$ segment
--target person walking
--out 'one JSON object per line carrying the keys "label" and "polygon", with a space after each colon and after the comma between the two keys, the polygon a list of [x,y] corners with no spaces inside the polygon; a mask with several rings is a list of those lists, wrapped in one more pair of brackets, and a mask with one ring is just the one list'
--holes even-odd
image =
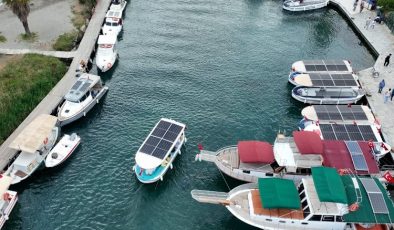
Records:
{"label": "person walking", "polygon": [[392,54],[391,53],[387,56],[386,56],[384,64],[384,66],[388,66],[390,61],[390,58]]}
{"label": "person walking", "polygon": [[364,28],[368,30],[369,26],[370,27],[372,21],[370,16],[369,18],[368,16],[368,20],[367,18]]}
{"label": "person walking", "polygon": [[391,102],[393,100],[394,94],[394,90],[392,90],[391,93]]}
{"label": "person walking", "polygon": [[376,21],[372,20],[370,26],[371,29],[375,29],[374,28],[376,24]]}
{"label": "person walking", "polygon": [[389,90],[385,92],[384,97],[384,103],[387,103],[388,100],[392,92],[391,93],[391,88],[389,88]]}
{"label": "person walking", "polygon": [[364,8],[364,1],[361,1],[360,8],[360,14]]}
{"label": "person walking", "polygon": [[355,0],[354,4],[353,5],[353,11],[357,11],[356,10],[358,4],[358,0]]}
{"label": "person walking", "polygon": [[378,93],[381,93],[383,89],[385,86],[385,81],[383,78],[382,80],[379,84],[379,88]]}

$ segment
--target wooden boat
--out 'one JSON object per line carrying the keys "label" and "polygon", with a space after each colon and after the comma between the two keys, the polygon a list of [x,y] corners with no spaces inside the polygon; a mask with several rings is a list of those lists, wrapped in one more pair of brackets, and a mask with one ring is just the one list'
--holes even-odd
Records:
{"label": "wooden boat", "polygon": [[79,136],[75,133],[70,134],[72,135],[64,135],[61,139],[56,145],[50,152],[46,158],[45,162],[45,166],[48,167],[54,167],[64,162],[74,151],[79,145],[81,140]]}
{"label": "wooden boat", "polygon": [[[380,176],[381,172],[378,165],[378,159],[371,151],[367,141],[321,140],[319,135],[313,132],[301,131],[293,131],[293,137],[287,137],[282,134],[278,134],[273,147],[267,142],[253,141],[240,141],[237,146],[231,146],[220,149],[214,152],[203,150],[197,155],[196,159],[215,163],[219,170],[229,176],[242,181],[251,182],[257,182],[258,178],[268,178],[277,177],[289,179],[299,182],[303,178],[310,175],[312,167],[321,166],[333,167],[346,173],[361,175],[373,175]],[[356,149],[360,151],[352,151]]]}
{"label": "wooden boat", "polygon": [[133,169],[139,181],[143,183],[153,183],[159,180],[163,180],[163,177],[169,168],[173,168],[172,164],[178,154],[180,156],[182,146],[186,141],[185,130],[186,125],[167,118],[162,118],[155,126],[138,150],[135,157],[135,164]]}
{"label": "wooden boat", "polygon": [[352,73],[353,71],[350,61],[346,60],[301,60],[293,63],[291,68],[291,72],[306,73],[319,73],[323,72],[338,73]]}
{"label": "wooden boat", "polygon": [[5,222],[9,219],[9,216],[14,207],[18,200],[17,192],[9,190],[8,191],[10,184],[11,186],[12,179],[11,177],[4,175],[0,175],[0,196],[1,194],[0,201],[0,213],[1,211],[0,220],[0,229],[4,226]]}
{"label": "wooden boat", "polygon": [[293,11],[305,11],[319,9],[327,6],[329,1],[327,0],[285,0],[283,4],[283,8],[284,10]]}
{"label": "wooden boat", "polygon": [[84,116],[94,107],[105,94],[108,90],[108,87],[104,86],[99,76],[85,73],[83,73],[72,87],[64,97],[65,100],[61,106],[58,110],[58,115],[59,125],[63,126],[75,121]]}
{"label": "wooden boat", "polygon": [[304,103],[311,104],[348,104],[357,103],[365,94],[364,90],[352,87],[314,87],[296,86],[292,91],[292,97],[297,100]]}
{"label": "wooden boat", "polygon": [[12,184],[16,184],[27,178],[38,169],[45,159],[45,158],[56,142],[60,131],[60,129],[56,126],[57,118],[53,116],[45,114],[41,114],[28,125],[14,140],[9,146],[11,148],[20,151],[19,154],[4,174],[12,178]]}
{"label": "wooden boat", "polygon": [[103,72],[105,72],[112,68],[112,67],[116,61],[118,55],[116,47],[117,39],[117,38],[114,34],[110,34],[108,35],[100,35],[97,42],[98,46],[95,59],[96,59],[96,66]]}
{"label": "wooden boat", "polygon": [[257,228],[270,230],[283,229],[324,230],[328,229],[335,230],[380,229],[389,230],[394,218],[394,206],[384,185],[376,178],[347,175],[340,176],[335,169],[315,166],[312,170],[312,177],[303,178],[300,183],[296,184],[290,180],[278,178],[262,178],[258,180],[258,184],[254,183],[245,184],[235,188],[228,193],[199,190],[191,190],[191,196],[199,202],[223,205],[238,219]]}

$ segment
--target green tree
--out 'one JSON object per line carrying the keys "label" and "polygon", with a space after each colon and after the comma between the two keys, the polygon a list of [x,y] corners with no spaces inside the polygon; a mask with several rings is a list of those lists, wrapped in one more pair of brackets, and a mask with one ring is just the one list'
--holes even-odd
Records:
{"label": "green tree", "polygon": [[30,8],[29,4],[30,0],[3,0],[3,1],[12,11],[19,19],[22,23],[25,30],[26,35],[31,36],[31,33],[29,27],[27,18],[30,12]]}

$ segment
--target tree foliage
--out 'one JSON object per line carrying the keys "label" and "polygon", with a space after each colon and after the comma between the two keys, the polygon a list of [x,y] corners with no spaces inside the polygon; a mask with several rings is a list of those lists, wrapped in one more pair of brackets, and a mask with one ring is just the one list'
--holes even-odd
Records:
{"label": "tree foliage", "polygon": [[22,23],[24,27],[25,31],[26,34],[30,36],[31,34],[28,24],[28,22],[27,18],[30,12],[30,5],[29,7],[30,0],[3,0],[3,1],[12,11],[19,19]]}

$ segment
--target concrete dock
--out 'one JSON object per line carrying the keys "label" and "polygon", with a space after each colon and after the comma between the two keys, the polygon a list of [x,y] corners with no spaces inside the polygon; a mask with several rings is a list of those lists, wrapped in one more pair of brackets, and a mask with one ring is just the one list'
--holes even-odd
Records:
{"label": "concrete dock", "polygon": [[[387,67],[383,66],[385,57],[391,53],[394,55],[394,37],[392,33],[385,24],[376,24],[374,28],[365,28],[366,22],[369,16],[373,20],[376,16],[376,11],[370,11],[365,9],[360,13],[360,1],[355,11],[353,11],[353,5],[354,1],[346,0],[330,0],[330,3],[338,7],[353,26],[354,28],[370,47],[377,57],[378,57],[374,65],[375,70],[379,72],[379,77],[374,78],[372,75],[372,67],[368,69],[357,71],[362,87],[367,90],[368,94],[367,99],[371,109],[382,126],[382,134],[384,139],[390,146],[394,147],[394,102],[388,101],[385,105],[384,100],[384,92],[390,88],[394,89],[394,76],[390,76],[394,71],[394,58],[391,58],[391,64]],[[386,86],[383,90],[382,94],[378,94],[378,83],[385,78]]]}
{"label": "concrete dock", "polygon": [[2,169],[6,167],[10,160],[14,157],[17,152],[7,147],[13,141],[26,126],[40,114],[51,114],[58,106],[66,93],[76,81],[75,71],[79,64],[80,60],[88,61],[94,48],[104,20],[107,11],[112,0],[99,0],[95,8],[95,11],[91,19],[79,46],[78,50],[73,53],[74,58],[66,74],[41,102],[37,106],[5,141],[0,147],[0,168]]}
{"label": "concrete dock", "polygon": [[68,51],[70,52],[64,51],[45,51],[41,50],[21,49],[1,49],[0,47],[0,54],[10,55],[29,54],[29,53],[46,55],[47,56],[51,56],[64,59],[70,59],[75,57],[76,51]]}

